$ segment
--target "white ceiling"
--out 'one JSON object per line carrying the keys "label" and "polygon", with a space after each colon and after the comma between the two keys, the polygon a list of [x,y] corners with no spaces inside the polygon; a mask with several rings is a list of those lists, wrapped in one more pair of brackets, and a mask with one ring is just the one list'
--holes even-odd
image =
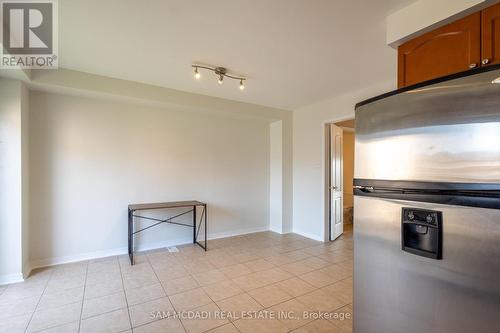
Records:
{"label": "white ceiling", "polygon": [[[117,78],[141,82],[191,92],[286,109],[295,109],[362,86],[390,79],[395,75],[395,51],[385,45],[385,18],[387,14],[408,4],[411,0],[193,0],[59,0],[60,67]],[[234,73],[248,76],[247,89],[239,91],[238,82],[229,80],[220,87],[213,74],[203,72],[200,82],[193,79],[191,63],[201,63],[225,66]]]}

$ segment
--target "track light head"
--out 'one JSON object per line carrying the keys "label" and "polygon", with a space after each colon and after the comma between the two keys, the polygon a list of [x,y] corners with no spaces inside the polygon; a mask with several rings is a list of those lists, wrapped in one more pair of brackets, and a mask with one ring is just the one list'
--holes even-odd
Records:
{"label": "track light head", "polygon": [[218,75],[218,83],[221,84],[223,83],[224,76],[225,76],[227,71],[226,68],[222,67],[216,67],[214,70],[215,74]]}
{"label": "track light head", "polygon": [[239,90],[240,88],[240,90],[244,90],[245,88],[243,80],[240,80]]}
{"label": "track light head", "polygon": [[200,79],[201,77],[201,75],[198,69],[198,67],[193,67],[195,68],[194,72],[194,76],[196,79]]}

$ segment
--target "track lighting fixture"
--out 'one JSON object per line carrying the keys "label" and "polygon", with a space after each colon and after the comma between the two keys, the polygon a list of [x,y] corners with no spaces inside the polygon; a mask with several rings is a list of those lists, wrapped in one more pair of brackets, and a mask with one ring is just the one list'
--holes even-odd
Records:
{"label": "track lighting fixture", "polygon": [[203,65],[197,65],[193,64],[192,67],[194,70],[194,77],[198,80],[201,76],[199,69],[205,69],[214,72],[217,76],[219,85],[220,84],[222,84],[225,77],[232,79],[239,80],[240,82],[239,89],[244,91],[245,87],[244,82],[246,78],[233,75],[227,73],[227,69],[223,67],[211,67]]}

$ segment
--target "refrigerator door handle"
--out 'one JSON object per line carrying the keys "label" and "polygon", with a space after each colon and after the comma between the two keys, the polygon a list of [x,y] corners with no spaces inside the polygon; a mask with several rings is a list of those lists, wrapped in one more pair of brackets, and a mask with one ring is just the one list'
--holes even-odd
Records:
{"label": "refrigerator door handle", "polygon": [[356,196],[362,196],[391,199],[444,204],[462,206],[477,207],[495,209],[500,209],[500,183],[462,183],[442,182],[438,183],[426,182],[374,180],[354,179],[353,194]]}

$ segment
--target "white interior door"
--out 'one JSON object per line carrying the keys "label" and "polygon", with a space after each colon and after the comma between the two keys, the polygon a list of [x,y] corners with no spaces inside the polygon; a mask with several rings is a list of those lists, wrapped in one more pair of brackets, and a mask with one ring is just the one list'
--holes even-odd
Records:
{"label": "white interior door", "polygon": [[342,156],[343,132],[341,128],[332,124],[330,124],[330,172],[330,182],[329,186],[330,204],[330,239],[333,240],[339,237],[343,232],[343,200],[342,196],[343,192],[343,179]]}

